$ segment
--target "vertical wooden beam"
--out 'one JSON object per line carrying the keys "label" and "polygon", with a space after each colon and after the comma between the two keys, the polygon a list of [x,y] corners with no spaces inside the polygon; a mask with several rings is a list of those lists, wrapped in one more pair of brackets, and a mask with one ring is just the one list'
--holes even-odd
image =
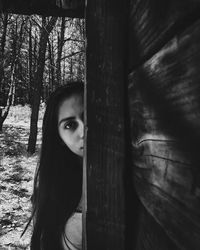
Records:
{"label": "vertical wooden beam", "polygon": [[114,250],[123,250],[125,238],[125,211],[124,182],[123,177],[125,166],[125,152],[124,109],[124,93],[126,70],[126,18],[127,20],[126,7],[127,1],[101,0],[103,1],[92,0],[88,0],[86,7],[86,26],[87,48],[86,78],[87,82],[87,115],[88,119],[87,142],[87,217],[86,225],[87,231],[87,250],[96,250],[101,249]]}

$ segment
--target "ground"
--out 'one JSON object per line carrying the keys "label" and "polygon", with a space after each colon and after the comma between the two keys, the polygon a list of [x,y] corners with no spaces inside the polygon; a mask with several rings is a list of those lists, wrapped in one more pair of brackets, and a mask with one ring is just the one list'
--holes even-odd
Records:
{"label": "ground", "polygon": [[22,238],[20,236],[29,220],[31,213],[31,204],[30,200],[33,188],[33,179],[38,160],[39,150],[41,143],[41,124],[44,108],[41,109],[38,126],[39,130],[37,144],[37,149],[36,154],[30,155],[26,152],[29,134],[30,118],[30,108],[27,106],[16,106],[11,108],[9,115],[3,125],[3,130],[0,134],[0,209],[0,250],[11,250],[15,249],[20,250],[22,249],[29,250],[30,238],[32,227],[30,226]]}

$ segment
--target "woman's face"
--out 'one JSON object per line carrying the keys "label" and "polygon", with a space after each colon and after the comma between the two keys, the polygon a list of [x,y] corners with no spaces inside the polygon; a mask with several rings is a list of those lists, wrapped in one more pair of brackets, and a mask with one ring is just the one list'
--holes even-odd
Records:
{"label": "woman's face", "polygon": [[64,99],[64,100],[60,105],[58,111],[58,132],[60,136],[63,141],[73,153],[77,154],[75,155],[83,156],[83,143],[84,133],[83,112],[83,97],[79,94],[74,94]]}

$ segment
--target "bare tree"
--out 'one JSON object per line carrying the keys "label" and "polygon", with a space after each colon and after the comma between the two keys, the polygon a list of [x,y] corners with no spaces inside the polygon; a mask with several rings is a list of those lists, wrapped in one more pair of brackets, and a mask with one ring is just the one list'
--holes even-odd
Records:
{"label": "bare tree", "polygon": [[56,23],[57,19],[57,17],[51,17],[51,18],[47,23],[47,19],[46,17],[42,17],[42,25],[39,44],[39,53],[37,65],[37,69],[34,75],[34,79],[33,84],[34,84],[33,93],[33,99],[31,107],[32,112],[31,113],[30,134],[28,143],[28,147],[27,151],[32,154],[35,152],[37,136],[37,126],[39,109],[41,96],[42,87],[43,79],[43,75],[45,63],[45,56],[48,38],[50,33],[54,27]]}
{"label": "bare tree", "polygon": [[6,106],[4,108],[0,108],[0,131],[2,131],[3,126],[3,122],[4,122],[9,112],[12,101],[13,91],[14,89],[13,82],[12,80],[10,87],[8,95],[7,100]]}
{"label": "bare tree", "polygon": [[[5,120],[9,112],[10,108],[10,106],[14,104],[15,92],[15,72],[17,60],[19,59],[20,51],[23,38],[22,39],[23,31],[23,27],[25,23],[26,20],[23,20],[20,25],[20,29],[18,33],[18,24],[19,24],[18,20],[18,16],[16,16],[15,20],[14,25],[12,28],[12,42],[11,51],[10,72],[10,76],[9,91],[8,91],[6,104],[5,106],[0,108],[0,131],[2,131],[3,123]],[[3,62],[1,63],[4,63],[4,54],[6,39],[6,31],[8,22],[5,20],[8,20],[8,16],[6,14],[5,16],[4,22],[5,24],[3,31],[4,30],[2,38],[2,41],[1,46],[2,44],[1,51]],[[4,75],[4,71],[2,68],[2,74],[1,76],[3,81]]]}
{"label": "bare tree", "polygon": [[6,13],[4,14],[2,14],[3,23],[3,27],[1,39],[0,57],[0,93],[2,90],[2,83],[4,76],[4,69],[3,65],[4,61],[4,55],[6,39],[7,30],[8,20],[8,14]]}
{"label": "bare tree", "polygon": [[64,42],[65,28],[65,17],[62,17],[61,20],[61,24],[60,33],[58,30],[58,48],[56,64],[56,82],[57,80],[56,84],[58,87],[61,83],[61,60],[63,47],[65,40]]}

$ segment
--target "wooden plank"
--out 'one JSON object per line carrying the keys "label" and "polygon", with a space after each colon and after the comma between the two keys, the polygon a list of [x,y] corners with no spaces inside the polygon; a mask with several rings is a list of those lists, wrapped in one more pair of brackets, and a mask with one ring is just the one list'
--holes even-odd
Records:
{"label": "wooden plank", "polygon": [[[199,249],[200,243],[200,226],[198,218],[195,221],[192,213],[188,213],[184,206],[173,199],[169,195],[165,193],[160,189],[152,185],[148,185],[145,181],[135,179],[136,186],[141,199],[145,207],[148,211],[153,217],[159,225],[161,225],[165,232],[168,236],[176,245],[178,249],[185,250],[194,250]],[[149,249],[148,247],[144,249]]]}
{"label": "wooden plank", "polygon": [[[146,140],[141,143],[139,147],[143,147],[142,159],[135,161],[135,175],[143,179],[150,184],[151,184],[162,190],[166,193],[169,193],[171,197],[177,200],[187,209],[191,209],[191,214],[195,214],[200,216],[200,211],[196,209],[200,204],[198,196],[191,195],[192,184],[193,182],[193,178],[191,170],[192,165],[188,163],[188,158],[186,158],[183,152],[178,151],[177,146],[174,142],[154,140],[153,142]],[[177,155],[181,155],[182,152],[182,158],[177,160]]]}
{"label": "wooden plank", "polygon": [[[200,21],[197,21],[183,32],[178,34],[172,39],[157,53],[140,67],[130,74],[129,94],[132,135],[132,148],[134,164],[134,177],[135,185],[139,197],[144,206],[163,230],[168,238],[168,242],[173,242],[177,247],[177,249],[200,249],[200,243],[200,171],[199,167],[200,157],[199,153],[200,143],[200,87],[199,83],[200,79],[199,73],[200,59]],[[156,247],[156,242],[153,238],[157,231],[153,229],[152,238],[142,249],[149,249],[148,244]],[[140,226],[145,233],[145,221],[144,224]]]}
{"label": "wooden plank", "polygon": [[87,250],[93,249],[123,250],[125,246],[125,207],[124,180],[123,180],[125,161],[124,99],[124,94],[126,63],[126,39],[127,35],[126,26],[127,18],[126,1],[102,0],[104,1],[91,0],[87,0],[86,17],[87,55],[86,75],[87,85],[87,104],[88,130],[87,135],[88,139],[87,144],[87,165],[88,169],[87,176],[87,215],[86,219],[87,241]]}
{"label": "wooden plank", "polygon": [[191,164],[191,161],[189,160],[190,156],[189,152],[178,149],[179,145],[175,137],[171,137],[166,135],[162,133],[162,134],[156,133],[158,134],[151,134],[145,133],[144,136],[140,137],[138,141],[135,143],[137,143],[137,147],[141,147],[143,151],[143,154],[151,156],[159,157],[164,160],[167,159],[167,160],[181,165],[186,168],[189,168]]}
{"label": "wooden plank", "polygon": [[130,45],[129,43],[130,51],[130,63],[129,68],[133,70],[133,69],[142,64],[150,58],[164,46],[172,37],[191,25],[192,23],[200,17],[200,1],[183,0],[185,1],[175,0],[165,0],[161,1],[157,0],[131,0],[130,9],[130,23],[129,27],[130,33]]}
{"label": "wooden plank", "polygon": [[83,18],[84,16],[85,4],[84,0],[72,0],[74,1],[64,0],[59,1],[53,0],[50,1],[46,0],[11,0],[3,1],[5,0],[0,0],[0,10],[4,12],[19,14],[25,15],[29,15],[36,14],[48,16],[63,16],[75,18]]}
{"label": "wooden plank", "polygon": [[138,218],[133,222],[137,225],[136,238],[137,240],[133,249],[142,250],[146,249],[149,250],[176,250],[180,249],[175,245],[175,243],[171,241],[169,241],[169,237],[166,234],[162,227],[146,209],[142,204],[138,209],[138,215],[137,213]]}
{"label": "wooden plank", "polygon": [[[148,61],[141,67],[133,73],[131,82],[137,82],[137,86],[140,90],[140,97],[137,98],[139,104],[141,97],[145,101],[145,105],[141,106],[142,116],[141,118],[140,131],[142,127],[147,133],[151,133],[151,127],[152,121],[150,121],[150,125],[148,127],[148,121],[142,118],[145,118],[145,109],[149,109],[151,114],[154,125],[153,130],[161,130],[168,134],[177,138],[181,141],[181,146],[188,148],[198,157],[199,136],[200,116],[200,111],[199,107],[200,103],[199,93],[200,93],[199,79],[200,49],[199,51],[200,37],[199,29],[200,27],[200,20],[180,35],[178,35],[173,39],[159,52]],[[133,93],[133,91],[134,86],[132,86],[129,91]],[[135,106],[131,112],[134,113]],[[153,116],[153,111],[157,115]]]}

